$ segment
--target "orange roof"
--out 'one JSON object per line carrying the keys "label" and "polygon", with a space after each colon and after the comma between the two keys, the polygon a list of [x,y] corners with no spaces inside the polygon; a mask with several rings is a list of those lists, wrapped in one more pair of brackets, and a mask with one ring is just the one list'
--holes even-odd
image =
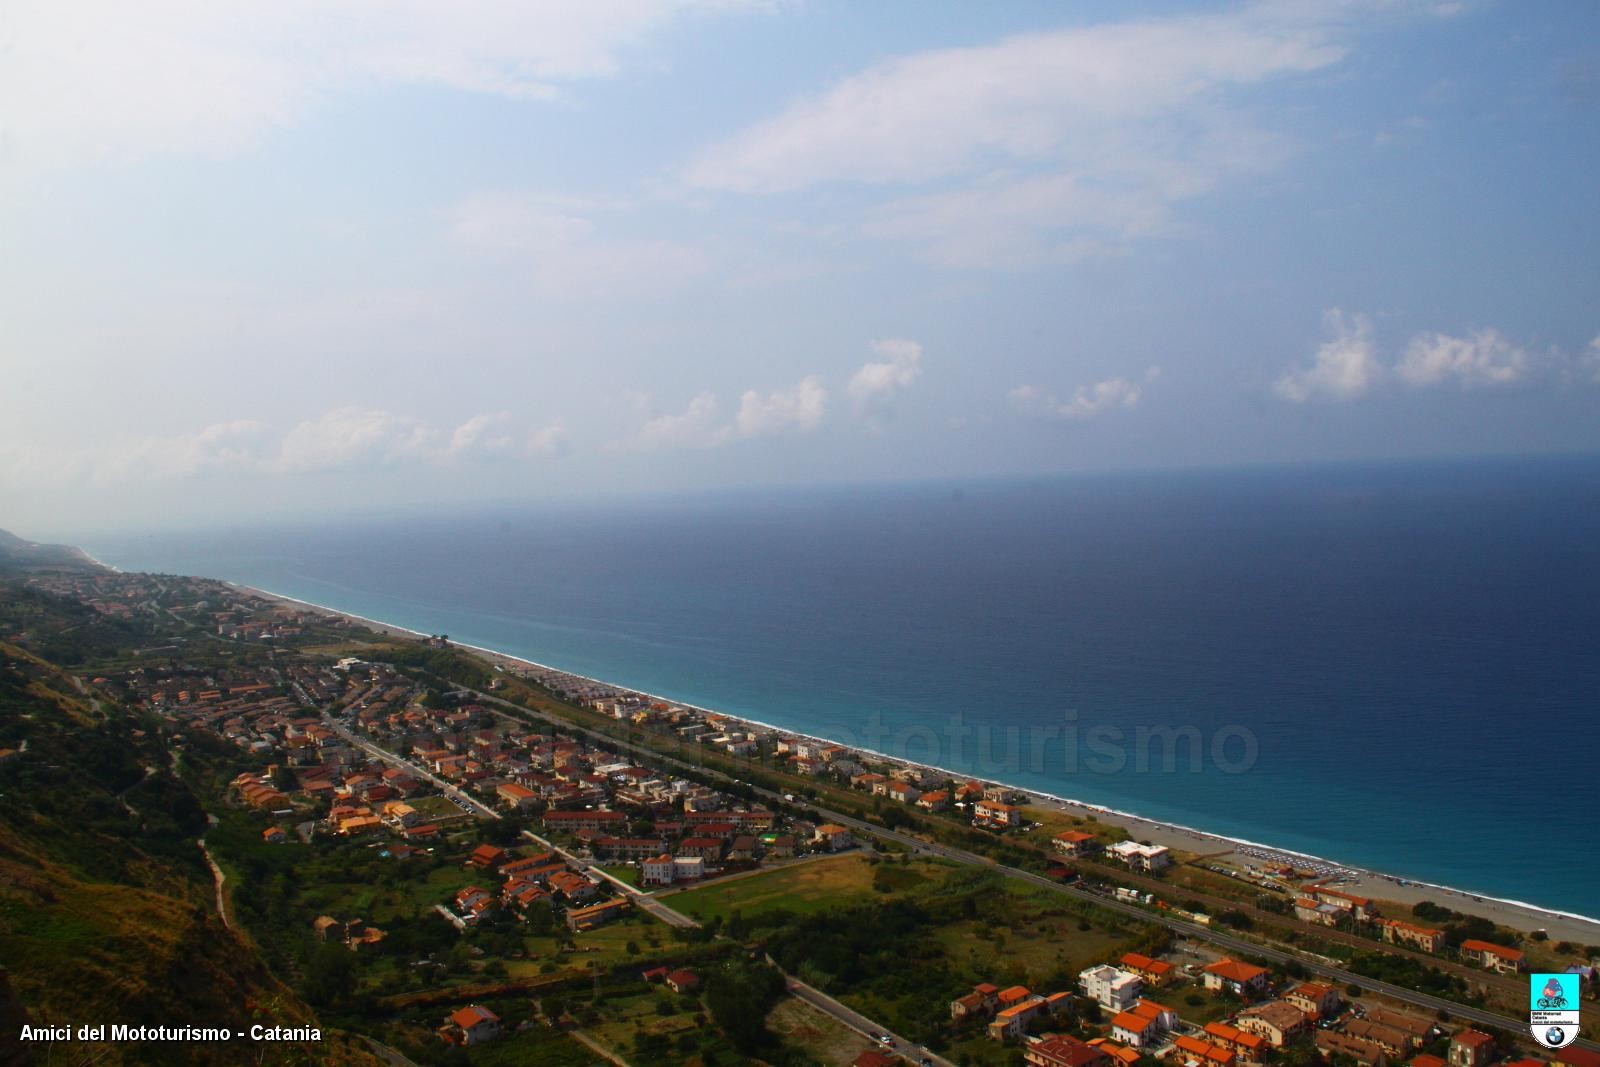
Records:
{"label": "orange roof", "polygon": [[1204,1032],[1230,1044],[1240,1045],[1252,1049],[1259,1049],[1265,1040],[1259,1035],[1241,1030],[1227,1024],[1219,1022],[1210,1022],[1204,1028]]}
{"label": "orange roof", "polygon": [[1113,1058],[1130,1067],[1138,1062],[1140,1055],[1138,1051],[1104,1037],[1089,1039],[1088,1044],[1108,1054]]}
{"label": "orange roof", "polygon": [[456,1010],[451,1016],[451,1021],[457,1026],[463,1029],[468,1029],[482,1022],[499,1022],[498,1017],[492,1012],[485,1008],[475,1005]]}
{"label": "orange roof", "polygon": [[1523,957],[1523,953],[1518,950],[1475,939],[1463,940],[1460,946],[1462,950],[1474,952],[1487,953],[1511,960],[1520,961]]}
{"label": "orange roof", "polygon": [[1042,998],[1023,999],[1023,1001],[1001,1010],[996,1015],[996,1019],[1009,1019],[1030,1011],[1034,1008],[1036,1002],[1042,1002]]}
{"label": "orange roof", "polygon": [[1459,1032],[1452,1038],[1452,1042],[1471,1048],[1477,1048],[1493,1042],[1493,1038],[1489,1035],[1472,1029],[1466,1029]]}
{"label": "orange roof", "polygon": [[1120,962],[1128,968],[1145,971],[1154,974],[1164,974],[1172,969],[1171,964],[1136,953],[1128,953],[1121,957]]}
{"label": "orange roof", "polygon": [[974,986],[974,992],[982,994],[986,996],[994,994],[998,992],[998,987],[990,983],[982,983]]}
{"label": "orange roof", "polygon": [[1011,1004],[1031,996],[1031,991],[1025,986],[1017,985],[1006,989],[999,992],[999,1001],[1003,1004]]}
{"label": "orange roof", "polygon": [[1156,1002],[1145,999],[1140,999],[1131,1010],[1132,1013],[1147,1019],[1154,1019],[1163,1013],[1176,1015],[1170,1008]]}
{"label": "orange roof", "polygon": [[1237,1059],[1236,1052],[1186,1035],[1181,1035],[1175,1039],[1176,1048],[1221,1067],[1228,1067]]}
{"label": "orange roof", "polygon": [[1080,843],[1086,841],[1093,840],[1093,835],[1082,831],[1070,830],[1055,835],[1055,840],[1073,844]]}
{"label": "orange roof", "polygon": [[1225,979],[1241,983],[1248,983],[1268,973],[1266,969],[1231,959],[1224,959],[1203,968],[1206,973],[1213,974]]}
{"label": "orange roof", "polygon": [[1446,1067],[1446,1060],[1430,1054],[1423,1053],[1415,1057],[1410,1062],[1410,1067]]}
{"label": "orange roof", "polygon": [[1154,1024],[1155,1019],[1130,1011],[1125,1011],[1116,1015],[1111,1022],[1112,1028],[1125,1030],[1134,1033],[1142,1033],[1149,1027]]}

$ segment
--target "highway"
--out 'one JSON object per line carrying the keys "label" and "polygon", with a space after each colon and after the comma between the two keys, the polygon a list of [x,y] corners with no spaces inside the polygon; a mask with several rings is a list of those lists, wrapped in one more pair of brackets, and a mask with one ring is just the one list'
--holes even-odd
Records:
{"label": "highway", "polygon": [[[1149,911],[1144,908],[1051,880],[1042,875],[1001,864],[980,855],[872,824],[810,803],[805,804],[821,817],[864,835],[892,841],[915,851],[981,867],[1151,923],[1160,924],[1183,936],[1209,943],[1232,953],[1245,954],[1280,964],[1294,963],[1319,976],[1343,985],[1354,985],[1433,1012],[1446,1012],[1453,1018],[1499,1028],[1511,1034],[1527,1034],[1527,1022],[1407,988],[1369,978],[1304,955],[1264,945],[1228,933]],[[703,765],[689,763],[640,744],[592,731],[610,745],[651,761],[736,783],[739,779]],[[583,726],[550,714],[531,710],[486,693],[476,692],[478,698],[571,730]],[[767,801],[785,803],[783,794],[744,783]],[[1575,1045],[1600,1053],[1600,1043],[1580,1038]]]}

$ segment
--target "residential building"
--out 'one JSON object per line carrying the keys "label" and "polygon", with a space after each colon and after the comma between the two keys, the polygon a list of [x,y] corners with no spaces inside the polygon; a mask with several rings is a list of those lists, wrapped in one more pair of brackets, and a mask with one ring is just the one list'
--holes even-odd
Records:
{"label": "residential building", "polygon": [[1324,983],[1312,982],[1305,982],[1296,986],[1284,995],[1284,1000],[1306,1014],[1314,1021],[1330,1019],[1337,1015],[1341,1004],[1339,993],[1335,987]]}
{"label": "residential building", "polygon": [[1205,1040],[1212,1044],[1234,1051],[1241,1062],[1260,1063],[1271,1048],[1261,1035],[1235,1027],[1219,1021],[1206,1024],[1203,1031]]}
{"label": "residential building", "polygon": [[456,1040],[463,1046],[475,1045],[491,1040],[500,1033],[500,1019],[489,1009],[477,1005],[473,1005],[454,1012],[448,1019],[449,1027],[457,1034]]}
{"label": "residential building", "polygon": [[1392,1054],[1380,1045],[1357,1037],[1331,1030],[1317,1030],[1314,1040],[1315,1047],[1327,1058],[1335,1056],[1347,1057],[1362,1067],[1382,1067],[1390,1062]]}
{"label": "residential building", "polygon": [[1225,958],[1203,968],[1203,983],[1206,989],[1214,992],[1224,990],[1245,998],[1251,998],[1264,995],[1268,987],[1269,973],[1266,969],[1243,962]]}
{"label": "residential building", "polygon": [[1239,1058],[1235,1051],[1188,1035],[1181,1035],[1174,1039],[1174,1058],[1187,1067],[1233,1067]]}
{"label": "residential building", "polygon": [[986,1017],[994,1012],[998,1006],[998,987],[988,983],[982,983],[974,987],[972,992],[952,1001],[950,1006],[951,1018],[957,1020],[974,1016]]}
{"label": "residential building", "polygon": [[675,881],[675,869],[673,857],[669,854],[662,854],[657,856],[641,861],[641,883],[646,886],[669,885]]}
{"label": "residential building", "polygon": [[1387,942],[1407,945],[1429,953],[1438,952],[1445,944],[1445,934],[1443,930],[1426,927],[1395,919],[1379,920],[1383,938]]}
{"label": "residential building", "polygon": [[1523,969],[1524,955],[1520,950],[1479,940],[1470,939],[1462,942],[1460,949],[1463,959],[1475,963],[1483,968],[1505,974],[1514,974]]}
{"label": "residential building", "polygon": [[1352,1037],[1366,1041],[1381,1047],[1393,1057],[1405,1058],[1417,1049],[1410,1035],[1403,1031],[1368,1019],[1354,1018],[1346,1021],[1343,1026],[1343,1031]]}
{"label": "residential building", "polygon": [[973,806],[973,821],[980,826],[999,829],[1015,827],[1021,824],[1021,808],[1007,803],[986,799],[977,801]]}
{"label": "residential building", "polygon": [[1452,1037],[1449,1045],[1448,1060],[1450,1067],[1485,1067],[1495,1060],[1494,1040],[1490,1035],[1471,1029],[1463,1029]]}
{"label": "residential building", "polygon": [[1023,1049],[1025,1062],[1033,1067],[1113,1067],[1112,1057],[1103,1049],[1069,1036],[1059,1035],[1031,1043]]}
{"label": "residential building", "polygon": [[1172,964],[1137,953],[1127,953],[1120,958],[1119,965],[1121,969],[1137,975],[1142,979],[1147,987],[1156,988],[1165,984],[1176,972]]}
{"label": "residential building", "polygon": [[1157,1045],[1162,1039],[1177,1023],[1177,1015],[1169,1009],[1152,1001],[1141,999],[1128,1010],[1117,1014],[1111,1021],[1111,1035],[1114,1040],[1133,1048],[1147,1048]]}
{"label": "residential building", "polygon": [[1110,965],[1102,965],[1082,971],[1078,976],[1079,986],[1084,995],[1110,1012],[1122,1012],[1133,1006],[1139,998],[1143,988],[1143,981],[1139,976]]}
{"label": "residential building", "polygon": [[1069,830],[1055,835],[1052,842],[1055,851],[1065,856],[1083,856],[1094,850],[1097,844],[1097,840],[1092,834],[1076,830]]}
{"label": "residential building", "polygon": [[1240,1012],[1236,1020],[1238,1028],[1261,1035],[1273,1048],[1281,1048],[1311,1030],[1310,1020],[1305,1013],[1285,1001],[1275,1000],[1256,1005]]}
{"label": "residential building", "polygon": [[1109,856],[1127,864],[1133,870],[1144,872],[1156,872],[1172,865],[1170,850],[1163,846],[1145,844],[1131,840],[1116,843],[1106,850]]}
{"label": "residential building", "polygon": [[816,828],[814,839],[817,843],[824,845],[830,851],[838,851],[850,848],[854,845],[854,841],[849,830],[844,827],[834,824],[824,824]]}

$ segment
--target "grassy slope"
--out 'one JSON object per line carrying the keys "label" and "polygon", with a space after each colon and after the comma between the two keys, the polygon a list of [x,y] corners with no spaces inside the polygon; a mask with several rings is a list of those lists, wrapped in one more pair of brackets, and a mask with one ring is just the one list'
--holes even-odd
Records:
{"label": "grassy slope", "polygon": [[[314,1017],[212,913],[210,880],[192,837],[204,818],[192,794],[168,773],[160,739],[117,712],[98,712],[65,674],[22,650],[0,643],[0,747],[28,747],[0,771],[0,951],[16,995],[37,1023],[109,1023],[226,1026],[237,1031],[252,1024],[315,1025]],[[103,1062],[254,1062],[264,1048],[266,1063],[372,1062],[370,1056],[331,1037],[317,1045],[225,1046],[105,1046]],[[83,1045],[57,1051],[92,1056]]]}

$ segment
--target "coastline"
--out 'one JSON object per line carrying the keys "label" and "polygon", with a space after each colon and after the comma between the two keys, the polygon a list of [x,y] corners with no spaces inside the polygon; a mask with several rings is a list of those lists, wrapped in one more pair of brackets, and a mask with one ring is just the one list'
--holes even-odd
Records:
{"label": "coastline", "polygon": [[[1279,857],[1328,869],[1330,882],[1380,901],[1409,906],[1428,899],[1460,912],[1485,917],[1525,933],[1544,929],[1552,941],[1566,940],[1586,944],[1600,943],[1600,918],[1415,879],[1406,879],[1313,854],[1143,816],[1136,813],[1002,782],[1027,797],[1030,806],[1052,806],[1066,814],[1081,813],[1125,829],[1136,837],[1187,852],[1198,852],[1208,843],[1217,846],[1215,858],[1237,852],[1252,859]],[[475,652],[502,666],[525,667],[563,673],[764,729],[810,740],[837,742],[743,715],[732,715],[663,695],[616,684],[492,648],[452,641],[454,646]],[[237,582],[223,582],[231,587],[271,600],[343,618],[371,630],[396,632],[421,639],[432,635],[414,629]],[[879,761],[962,777],[971,777],[969,772],[923,763],[857,746],[858,751]]]}

